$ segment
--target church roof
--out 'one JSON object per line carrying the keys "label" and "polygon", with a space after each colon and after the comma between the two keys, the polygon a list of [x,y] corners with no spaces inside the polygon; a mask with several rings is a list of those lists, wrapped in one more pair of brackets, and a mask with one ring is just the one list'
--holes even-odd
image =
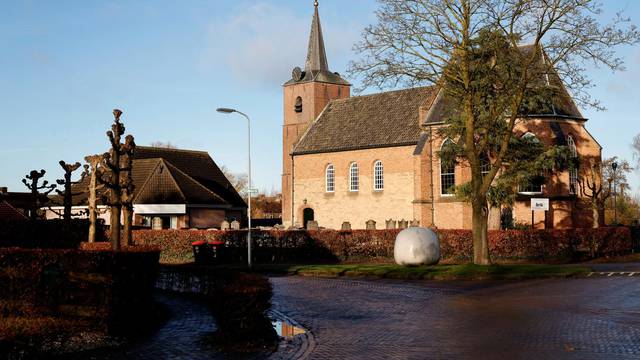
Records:
{"label": "church roof", "polygon": [[420,136],[419,108],[433,100],[437,92],[435,86],[414,88],[335,100],[330,101],[324,110],[303,136],[294,149],[293,154],[300,154],[329,152],[393,146],[416,145]]}

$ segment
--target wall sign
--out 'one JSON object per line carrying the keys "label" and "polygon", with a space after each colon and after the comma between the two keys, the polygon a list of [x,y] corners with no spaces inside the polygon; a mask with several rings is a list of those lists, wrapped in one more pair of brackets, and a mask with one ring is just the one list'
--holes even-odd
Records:
{"label": "wall sign", "polygon": [[534,211],[548,211],[549,209],[549,199],[547,198],[532,198],[531,201],[531,210]]}

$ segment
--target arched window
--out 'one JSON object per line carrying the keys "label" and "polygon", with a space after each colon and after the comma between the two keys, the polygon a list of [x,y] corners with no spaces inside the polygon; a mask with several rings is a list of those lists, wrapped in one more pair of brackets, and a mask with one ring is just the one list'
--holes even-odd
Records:
{"label": "arched window", "polygon": [[374,163],[374,190],[379,191],[384,189],[384,172],[383,165],[382,161],[379,160]]}
{"label": "arched window", "polygon": [[351,163],[350,168],[349,175],[349,190],[353,192],[357,192],[359,189],[359,171],[357,163],[353,162],[355,163]]}
{"label": "arched window", "polygon": [[[522,194],[529,195],[536,195],[542,193],[542,186],[545,181],[544,177],[540,176],[534,176],[527,181],[527,183],[519,186],[518,192]],[[527,139],[534,142],[539,143],[540,141],[536,135],[531,132],[526,132],[522,137],[522,139]]]}
{"label": "arched window", "polygon": [[335,188],[335,177],[334,166],[330,163],[326,168],[326,192],[334,192]]}
{"label": "arched window", "polygon": [[[444,161],[441,156],[440,177],[441,195],[454,195],[455,177],[455,163],[448,163]],[[443,142],[441,148],[441,152],[449,146],[453,146],[453,142],[449,139],[448,139]]]}
{"label": "arched window", "polygon": [[302,99],[299,95],[296,99],[295,104],[295,112],[297,113],[301,113],[302,111],[303,104]]}
{"label": "arched window", "polygon": [[571,154],[573,162],[573,167],[569,171],[569,190],[570,194],[576,194],[578,186],[578,169],[577,169],[579,161],[577,150],[575,142],[570,134],[567,138],[567,145]]}

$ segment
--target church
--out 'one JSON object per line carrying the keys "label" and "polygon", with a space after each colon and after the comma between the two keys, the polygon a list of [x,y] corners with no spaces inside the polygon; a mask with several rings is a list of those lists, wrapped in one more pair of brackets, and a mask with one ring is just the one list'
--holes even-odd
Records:
{"label": "church", "polygon": [[[435,86],[412,88],[360,96],[350,96],[350,83],[338,73],[331,71],[327,59],[318,9],[316,2],[310,33],[305,69],[294,67],[291,79],[284,83],[283,165],[282,184],[283,226],[306,227],[310,221],[322,228],[333,229],[349,228],[363,229],[375,221],[377,229],[396,226],[400,222],[447,229],[470,229],[472,225],[471,206],[453,195],[452,187],[470,181],[470,170],[463,165],[447,166],[439,161],[439,150],[451,140],[439,138],[436,130],[443,125],[448,106]],[[559,171],[549,176],[539,185],[520,188],[515,202],[508,212],[515,223],[529,225],[536,228],[560,228],[591,227],[592,213],[579,190],[578,182],[587,163],[600,163],[602,148],[585,127],[586,120],[563,84],[558,83],[561,95],[548,110],[524,115],[514,130],[514,136],[533,137],[547,146],[565,145],[583,166],[576,170]],[[490,209],[489,229],[499,229],[506,209]],[[548,211],[531,211],[531,198],[549,199]]]}

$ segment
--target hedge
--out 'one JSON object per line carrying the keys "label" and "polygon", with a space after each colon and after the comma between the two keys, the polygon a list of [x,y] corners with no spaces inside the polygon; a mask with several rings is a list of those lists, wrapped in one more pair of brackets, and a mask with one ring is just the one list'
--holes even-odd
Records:
{"label": "hedge", "polygon": [[76,319],[87,320],[95,325],[116,333],[132,329],[140,317],[147,314],[152,307],[152,292],[155,284],[159,255],[159,251],[95,251],[39,249],[3,248],[0,251],[0,312],[9,316],[52,316],[64,319]]}
{"label": "hedge", "polygon": [[[393,248],[396,236],[401,230],[361,230],[343,231],[325,230],[315,231],[293,230],[270,230],[252,231],[254,262],[259,263],[369,261],[388,261],[393,259]],[[549,261],[568,261],[580,258],[591,258],[624,254],[631,252],[633,245],[630,228],[622,227],[609,228],[558,230],[489,230],[489,246],[492,259]],[[193,261],[193,253],[191,243],[197,241],[223,241],[232,262],[244,262],[246,258],[246,230],[225,231],[191,230],[141,230],[134,232],[134,240],[137,244],[156,245],[162,249],[161,262],[171,264],[187,263]],[[464,262],[472,260],[472,235],[470,230],[438,230],[441,244],[441,258],[447,261]]]}
{"label": "hedge", "polygon": [[[78,247],[80,242],[88,240],[89,221],[81,219],[73,219],[68,223],[62,220],[13,221],[0,221],[0,248],[5,247],[38,248],[63,249],[74,249]],[[99,237],[98,240],[104,240],[105,231],[103,225],[99,225],[96,233]]]}

